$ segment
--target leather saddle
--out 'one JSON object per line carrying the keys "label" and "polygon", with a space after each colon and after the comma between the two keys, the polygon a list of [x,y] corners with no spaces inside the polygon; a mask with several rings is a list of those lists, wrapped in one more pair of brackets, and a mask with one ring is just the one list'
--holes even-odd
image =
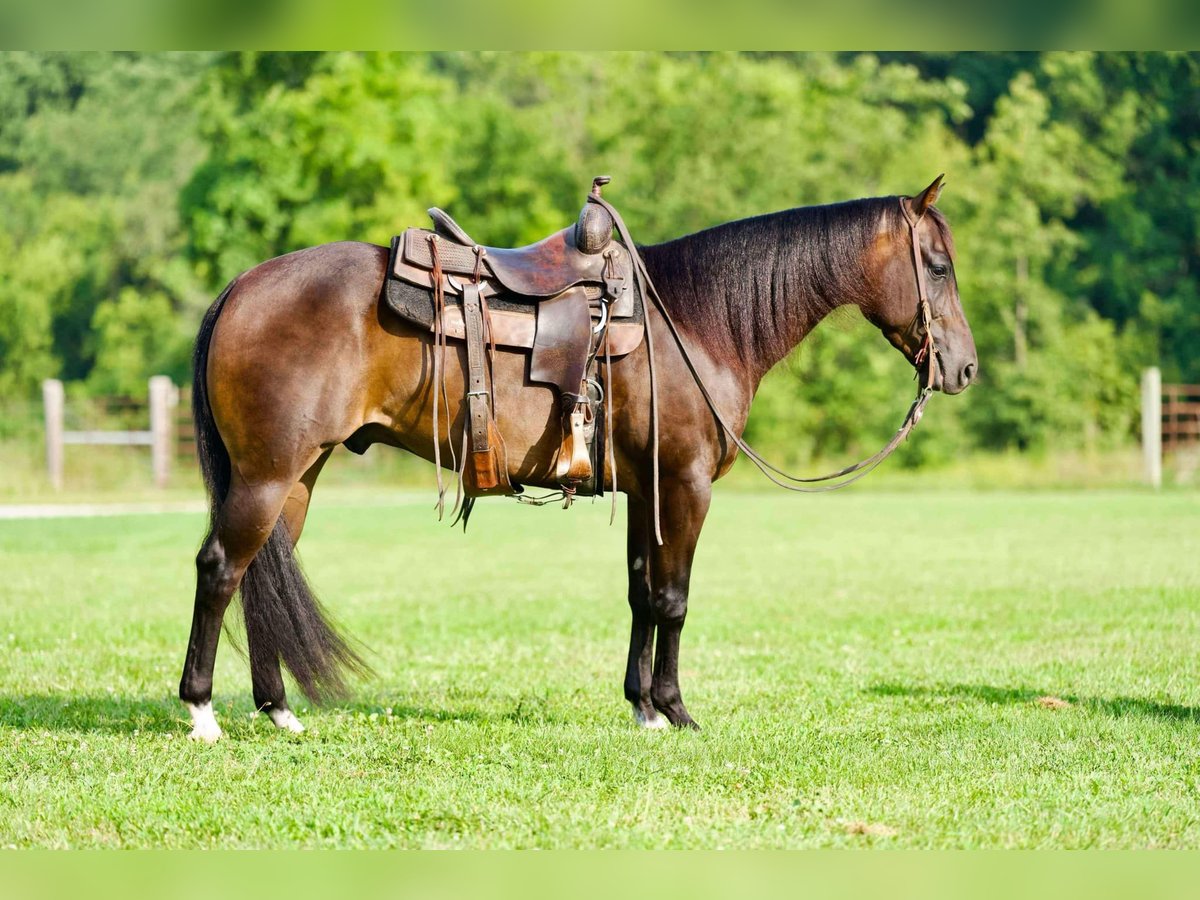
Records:
{"label": "leather saddle", "polygon": [[[502,437],[497,426],[486,350],[489,345],[530,350],[529,380],[554,386],[560,396],[562,436],[555,472],[569,502],[575,492],[601,493],[603,454],[596,428],[598,383],[587,376],[597,357],[622,356],[639,346],[644,333],[644,307],[633,276],[633,262],[628,249],[613,237],[614,219],[604,207],[588,200],[576,222],[534,244],[516,249],[479,245],[444,210],[430,209],[433,229],[410,228],[392,240],[385,291],[386,304],[400,317],[433,332],[435,342],[464,341],[468,352],[466,441],[471,447],[461,475],[467,497],[519,493],[522,488],[509,484]],[[598,199],[608,177],[594,178],[591,194]],[[440,454],[435,414],[435,463]]]}

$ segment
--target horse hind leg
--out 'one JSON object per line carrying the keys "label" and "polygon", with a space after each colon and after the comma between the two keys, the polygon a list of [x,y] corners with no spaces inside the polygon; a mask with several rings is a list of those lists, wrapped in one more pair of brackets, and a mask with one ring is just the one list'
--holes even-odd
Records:
{"label": "horse hind leg", "polygon": [[266,542],[278,519],[290,486],[286,484],[267,484],[250,486],[235,478],[196,560],[197,582],[192,625],[179,692],[180,698],[190,713],[193,727],[189,737],[209,743],[215,742],[222,733],[211,708],[213,672],[222,622],[231,599],[250,563]]}
{"label": "horse hind leg", "polygon": [[[305,728],[288,705],[279,656],[275,653],[263,652],[255,645],[261,640],[253,629],[248,629],[247,634],[254,702],[257,709],[266,713],[276,728],[298,734]],[[293,550],[302,533],[314,485],[332,450],[325,451],[290,490],[283,506],[283,516]]]}

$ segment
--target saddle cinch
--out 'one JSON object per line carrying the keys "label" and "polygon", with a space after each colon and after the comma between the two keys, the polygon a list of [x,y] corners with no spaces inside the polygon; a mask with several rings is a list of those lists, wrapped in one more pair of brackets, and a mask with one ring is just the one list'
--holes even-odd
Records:
{"label": "saddle cinch", "polygon": [[644,332],[644,304],[635,280],[629,249],[613,237],[614,221],[608,210],[594,201],[611,178],[597,176],[577,222],[533,245],[512,249],[478,245],[445,211],[430,209],[434,230],[410,228],[392,240],[385,291],[386,303],[401,317],[432,332],[434,339],[434,452],[439,478],[439,511],[445,501],[441,479],[438,395],[444,392],[446,342],[465,341],[467,358],[466,399],[462,459],[456,459],[466,514],[477,496],[521,494],[523,487],[509,480],[504,441],[497,424],[490,360],[496,347],[530,350],[528,380],[553,386],[559,392],[561,438],[554,471],[567,506],[576,494],[602,495],[605,451],[611,439],[611,421],[603,409],[607,388],[596,375],[597,361],[625,355],[640,345]]}

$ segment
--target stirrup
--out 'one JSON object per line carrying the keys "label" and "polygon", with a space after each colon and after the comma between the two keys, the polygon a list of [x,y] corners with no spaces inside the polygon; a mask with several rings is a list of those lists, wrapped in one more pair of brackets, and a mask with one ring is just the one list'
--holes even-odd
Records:
{"label": "stirrup", "polygon": [[586,395],[575,395],[575,401],[569,413],[564,414],[563,419],[564,439],[559,449],[556,470],[556,480],[573,491],[580,484],[590,479],[593,473],[591,458],[584,431],[590,403]]}

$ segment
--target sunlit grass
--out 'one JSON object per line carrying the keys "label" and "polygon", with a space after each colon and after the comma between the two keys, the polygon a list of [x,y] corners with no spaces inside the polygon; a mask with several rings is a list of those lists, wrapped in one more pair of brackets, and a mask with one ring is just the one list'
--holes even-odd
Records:
{"label": "sunlit grass", "polygon": [[198,514],[0,522],[0,844],[23,846],[610,846],[657,847],[932,846],[1196,846],[1200,841],[1200,558],[1195,545],[1200,505],[1190,493],[852,493],[818,498],[718,493],[700,548],[681,663],[684,695],[702,733],[635,731],[620,692],[628,630],[622,528],[606,528],[607,505],[536,511],[497,501],[480,505],[467,536],[436,524],[428,503],[323,505],[320,488],[301,548],[309,574],[335,616],[366,643],[379,677],[357,685],[351,703],[318,711],[293,698],[309,732],[294,738],[253,717],[246,664],[226,640],[219,658],[215,704],[227,737],[213,748],[192,744],[174,694],[190,622],[191,560],[204,526]]}

